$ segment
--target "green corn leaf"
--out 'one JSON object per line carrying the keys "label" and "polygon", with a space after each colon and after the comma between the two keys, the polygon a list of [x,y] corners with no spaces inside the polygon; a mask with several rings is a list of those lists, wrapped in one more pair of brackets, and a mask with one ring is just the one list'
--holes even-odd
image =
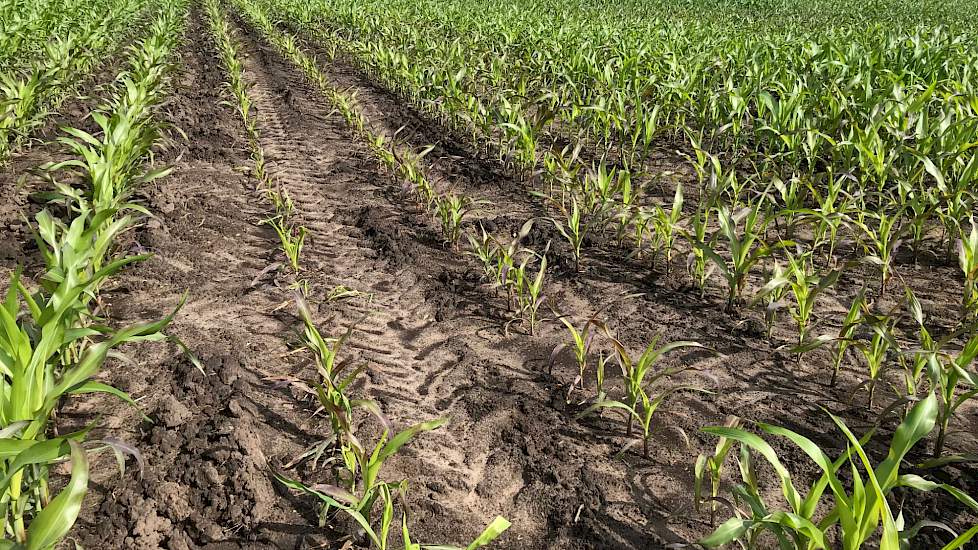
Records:
{"label": "green corn leaf", "polygon": [[711,534],[697,542],[702,545],[708,548],[720,547],[738,539],[752,527],[757,523],[752,520],[733,517],[722,524]]}
{"label": "green corn leaf", "polygon": [[744,430],[735,428],[715,426],[703,428],[705,433],[728,438],[739,442],[759,452],[771,465],[780,479],[783,493],[790,506],[796,512],[800,510],[802,503],[801,499],[791,480],[790,474],[781,462],[773,448],[760,437]]}
{"label": "green corn leaf", "polygon": [[77,518],[81,508],[82,502],[87,492],[89,475],[86,455],[80,444],[68,439],[72,464],[71,477],[66,487],[44,508],[33,518],[27,532],[27,550],[45,550],[52,547],[68,533]]}
{"label": "green corn leaf", "polygon": [[976,525],[960,535],[943,547],[943,550],[956,550],[962,548],[967,544],[978,535],[978,525]]}

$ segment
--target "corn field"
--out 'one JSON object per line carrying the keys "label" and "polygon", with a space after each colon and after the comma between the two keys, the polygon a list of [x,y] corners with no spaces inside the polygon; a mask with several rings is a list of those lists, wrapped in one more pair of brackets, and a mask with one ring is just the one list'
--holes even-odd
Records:
{"label": "corn field", "polygon": [[968,549],[978,544],[978,46],[972,5],[963,1],[787,2],[466,0],[0,0],[0,274],[0,548],[356,548],[421,550],[495,548]]}

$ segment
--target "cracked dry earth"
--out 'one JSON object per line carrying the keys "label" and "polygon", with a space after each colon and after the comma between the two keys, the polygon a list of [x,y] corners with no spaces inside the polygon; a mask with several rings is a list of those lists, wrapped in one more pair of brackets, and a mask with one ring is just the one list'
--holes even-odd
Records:
{"label": "cracked dry earth", "polygon": [[[340,360],[368,366],[354,393],[375,399],[398,428],[437,417],[449,417],[449,425],[418,437],[384,467],[386,479],[410,479],[409,500],[414,538],[435,543],[467,544],[497,514],[514,524],[496,543],[500,548],[658,548],[687,544],[709,531],[709,516],[692,509],[692,468],[696,455],[715,443],[698,428],[723,422],[727,414],[779,422],[833,449],[843,445],[826,427],[818,407],[824,404],[856,426],[873,418],[848,395],[860,378],[847,373],[837,389],[825,387],[813,366],[797,365],[749,319],[729,318],[713,302],[689,299],[693,292],[667,277],[649,280],[649,268],[618,249],[590,241],[588,270],[568,276],[569,253],[549,226],[538,224],[528,241],[541,247],[552,240],[555,261],[547,292],[562,311],[580,320],[601,308],[623,342],[637,350],[662,333],[664,340],[698,340],[723,353],[680,353],[668,360],[698,367],[685,381],[719,390],[712,395],[680,394],[658,413],[660,426],[648,460],[633,450],[614,457],[627,441],[620,417],[609,414],[577,421],[565,401],[566,388],[576,375],[571,359],[562,355],[549,369],[551,351],[565,338],[559,323],[548,322],[538,337],[503,329],[506,300],[482,283],[476,261],[442,245],[436,225],[412,203],[315,89],[249,27],[235,20],[270,173],[288,193],[309,236],[302,252],[303,275],[315,298],[342,284],[361,294],[341,301],[312,300],[314,315],[323,332],[336,336],[354,327]],[[61,423],[81,425],[103,414],[101,436],[123,440],[141,451],[142,472],[133,462],[121,478],[110,455],[93,458],[93,484],[73,538],[85,548],[339,548],[350,525],[319,526],[316,503],[286,490],[272,472],[313,482],[327,482],[325,471],[291,463],[303,450],[329,436],[329,423],[316,413],[314,398],[291,382],[315,377],[308,355],[296,351],[301,324],[282,270],[277,234],[262,222],[272,211],[255,187],[246,135],[237,114],[224,104],[223,72],[200,9],[193,9],[165,115],[186,137],[175,136],[156,161],[175,167],[174,174],[145,186],[140,197],[155,216],[130,236],[132,250],[154,252],[153,258],[121,273],[102,297],[113,324],[161,318],[188,296],[171,329],[200,359],[202,372],[171,344],[142,344],[107,372],[108,381],[134,395],[151,422],[129,407],[94,398],[61,412]],[[468,223],[497,233],[516,232],[525,220],[546,214],[527,186],[450,139],[437,127],[342,60],[321,66],[336,87],[354,91],[375,131],[398,136],[410,148],[439,144],[428,157],[434,177],[484,204]],[[936,495],[925,495],[914,506],[925,516],[940,508],[963,525],[973,517]],[[781,442],[775,447],[803,480],[816,474],[813,466],[794,448]],[[966,412],[971,430],[952,443],[960,451],[975,450],[975,413]],[[5,260],[38,261],[27,244],[3,250]],[[951,481],[974,490],[975,471],[962,466]],[[777,489],[774,476],[759,468],[762,484]],[[33,209],[20,190],[18,208]]]}

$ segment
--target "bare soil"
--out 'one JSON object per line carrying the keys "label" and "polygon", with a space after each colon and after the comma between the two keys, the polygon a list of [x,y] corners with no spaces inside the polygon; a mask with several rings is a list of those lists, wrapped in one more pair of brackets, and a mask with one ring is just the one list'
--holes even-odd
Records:
{"label": "bare soil", "polygon": [[[676,393],[659,412],[649,458],[642,457],[640,444],[616,456],[628,442],[621,417],[610,413],[578,420],[579,406],[564,399],[577,369],[566,350],[550,365],[551,352],[567,338],[560,324],[550,319],[536,337],[515,326],[505,332],[506,299],[481,281],[478,261],[443,245],[436,223],[418,209],[299,72],[239,21],[245,63],[270,171],[291,196],[310,235],[302,254],[303,273],[315,298],[343,284],[362,295],[338,301],[312,301],[322,331],[336,336],[355,327],[341,360],[367,364],[366,375],[354,393],[375,398],[398,428],[444,415],[451,424],[419,437],[384,467],[386,479],[409,478],[412,536],[425,542],[467,544],[494,515],[505,515],[514,525],[496,544],[498,548],[677,548],[711,531],[709,513],[693,509],[693,461],[716,443],[699,428],[722,423],[728,415],[783,425],[810,437],[833,455],[846,447],[820,406],[840,416],[859,433],[895,395],[879,389],[875,412],[866,411],[861,368],[850,358],[837,387],[828,387],[828,357],[814,352],[800,363],[784,349],[796,334],[786,319],[768,339],[758,311],[725,314],[720,280],[702,300],[678,264],[668,275],[598,235],[589,242],[582,271],[574,274],[568,250],[549,222],[539,221],[528,243],[541,248],[551,240],[554,259],[545,290],[558,310],[579,322],[597,311],[627,346],[640,351],[654,338],[697,341],[715,350],[672,354],[663,364],[694,366],[673,382],[702,386],[714,393]],[[296,455],[329,435],[329,426],[298,381],[315,378],[308,356],[297,351],[300,326],[274,231],[260,222],[271,214],[253,179],[246,135],[237,114],[224,104],[223,72],[199,9],[194,9],[165,117],[183,132],[155,161],[175,167],[174,174],[145,186],[139,197],[154,215],[133,233],[127,247],[155,255],[118,276],[103,296],[105,310],[114,325],[160,318],[188,296],[171,329],[203,362],[202,373],[172,344],[142,344],[127,350],[130,361],[113,363],[104,378],[139,399],[140,412],[106,399],[87,399],[60,413],[65,428],[103,417],[99,435],[125,441],[141,451],[142,472],[133,461],[122,477],[109,453],[95,458],[92,488],[73,537],[86,548],[341,548],[346,524],[319,527],[317,502],[288,492],[274,477],[274,472],[312,482],[327,482],[326,471],[305,463],[289,468]],[[526,220],[546,213],[525,182],[513,179],[492,161],[482,158],[345,62],[322,64],[337,87],[354,91],[369,121],[390,135],[396,132],[407,148],[436,143],[428,166],[441,185],[486,202],[467,223],[498,233],[515,233]],[[37,210],[26,196],[45,185],[35,178],[15,183],[28,166],[58,155],[55,148],[37,148],[3,169],[3,190],[21,189],[0,212],[2,266],[38,265],[22,216]],[[932,319],[951,328],[958,276],[952,266],[915,266],[906,260],[897,269],[923,300]],[[944,496],[908,492],[902,506],[909,519],[938,518],[961,531],[978,519]],[[818,307],[826,323],[836,322],[872,271],[856,269]],[[970,406],[962,414],[948,451],[978,452],[978,412]],[[815,467],[799,450],[780,439],[771,441],[800,481],[817,476]],[[941,474],[971,494],[978,494],[978,470],[951,466]],[[761,482],[778,502],[776,478],[760,464]],[[919,548],[936,547],[950,537],[937,533]],[[609,388],[620,384],[609,363]],[[891,417],[880,429],[889,436],[895,424]],[[926,458],[922,444],[910,462]]]}

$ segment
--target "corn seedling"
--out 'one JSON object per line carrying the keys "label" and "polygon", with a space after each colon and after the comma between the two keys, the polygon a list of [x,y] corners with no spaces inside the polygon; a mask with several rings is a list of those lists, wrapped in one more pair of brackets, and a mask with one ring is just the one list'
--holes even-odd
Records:
{"label": "corn seedling", "polygon": [[797,324],[800,344],[806,341],[811,327],[811,319],[818,295],[837,282],[841,271],[835,270],[823,275],[815,275],[811,252],[803,252],[796,255],[786,251],[787,269],[778,276],[777,272],[774,277],[759,290],[758,297],[764,297],[783,288],[788,288],[793,298],[794,304],[788,308],[790,314]]}
{"label": "corn seedling", "polygon": [[[579,414],[579,418],[598,410],[606,408],[622,410],[627,413],[626,436],[632,436],[633,419],[637,421],[642,431],[643,456],[647,458],[649,454],[649,444],[652,434],[652,419],[659,406],[670,396],[681,391],[706,391],[692,386],[685,385],[663,389],[652,395],[658,383],[678,373],[688,370],[688,366],[673,367],[654,372],[653,368],[661,357],[674,350],[689,347],[704,348],[700,343],[685,341],[672,342],[657,348],[659,336],[653,340],[638,359],[634,360],[623,345],[616,339],[609,337],[614,345],[624,381],[624,401],[600,399]],[[569,329],[573,328],[565,322]]]}
{"label": "corn seedling", "polygon": [[841,326],[838,336],[834,355],[833,372],[830,384],[834,388],[836,385],[838,376],[845,354],[852,340],[852,338],[857,328],[865,319],[862,313],[866,309],[865,288],[864,286],[853,300]]}
{"label": "corn seedling", "polygon": [[891,350],[896,353],[899,349],[899,345],[894,334],[896,324],[898,320],[896,316],[876,314],[863,310],[863,324],[871,333],[868,339],[858,339],[853,342],[853,347],[860,352],[867,366],[869,377],[864,384],[868,386],[869,395],[867,406],[871,408],[873,404],[876,387],[888,363],[888,354]]}
{"label": "corn seedling", "polygon": [[602,327],[603,323],[594,316],[588,319],[578,328],[565,316],[559,314],[557,318],[564,324],[571,339],[571,344],[562,343],[555,347],[550,356],[549,365],[551,372],[557,356],[563,349],[570,347],[573,353],[578,371],[578,375],[569,387],[567,394],[568,403],[572,393],[578,384],[584,385],[585,375],[589,362],[589,356],[594,335],[593,329]]}
{"label": "corn seedling", "polygon": [[850,222],[861,230],[864,241],[864,247],[866,251],[865,261],[876,265],[880,271],[880,279],[879,294],[882,295],[891,276],[892,265],[896,251],[902,243],[902,238],[905,228],[902,224],[902,215],[904,207],[895,212],[882,212],[878,213],[862,212],[860,218],[875,218],[878,222],[872,225],[862,220],[850,218]]}
{"label": "corn seedling", "polygon": [[[712,261],[726,280],[728,287],[727,310],[731,311],[744,290],[749,273],[760,260],[770,254],[770,250],[760,239],[765,223],[761,218],[760,204],[756,203],[753,207],[745,208],[733,215],[725,206],[716,209],[721,232],[728,248],[729,260],[723,258],[710,244],[698,243],[706,258]],[[737,231],[743,221],[743,229]]]}
{"label": "corn seedling", "polygon": [[552,218],[548,218],[554,225],[557,230],[567,241],[570,244],[573,255],[575,272],[580,272],[580,267],[581,251],[583,246],[584,240],[589,229],[588,222],[582,218],[582,213],[576,197],[572,195],[570,200],[571,204],[569,209],[563,204],[557,201],[553,201],[555,205],[562,214],[563,219]]}
{"label": "corn seedling", "polygon": [[[778,317],[778,312],[786,306],[784,299],[787,293],[787,289],[786,285],[775,286],[765,291],[766,285],[754,300],[755,302],[762,298],[766,301],[764,314],[767,331],[767,337],[771,336]],[[785,278],[785,273],[779,262],[775,261],[768,284],[772,282]]]}
{"label": "corn seedling", "polygon": [[[47,438],[48,421],[60,401],[72,395],[95,392],[110,394],[134,404],[128,395],[93,378],[114,349],[125,343],[164,338],[161,332],[170,322],[176,311],[160,321],[128,327],[117,331],[78,326],[72,305],[97,282],[118,271],[127,261],[114,261],[85,281],[80,281],[73,270],[66,271],[67,276],[51,288],[52,292],[29,293],[15,272],[0,311],[0,322],[5,328],[0,336],[4,375],[1,380],[4,390],[0,395],[0,429],[10,451],[4,458],[4,478],[0,483],[5,509],[3,519],[5,536],[12,536],[15,543],[34,548],[50,548],[63,538],[76,519],[88,485],[87,461],[79,444],[88,430],[52,439]],[[60,493],[52,499],[47,482],[47,468],[68,454],[72,460],[71,479]],[[68,348],[77,343],[82,345],[68,356]],[[85,343],[86,338],[101,337],[97,343]],[[20,308],[26,307],[27,315],[21,319]]]}
{"label": "corn seedling", "polygon": [[[727,456],[734,444],[734,440],[720,436],[712,455],[699,454],[694,467],[694,501],[697,511],[701,507],[703,500],[703,486],[708,474],[710,485],[710,494],[708,499],[710,502],[711,526],[715,525],[715,516],[717,509],[717,502],[721,487],[722,470]],[[723,426],[727,428],[739,428],[740,418],[730,416]]]}
{"label": "corn seedling", "polygon": [[467,231],[466,236],[469,242],[470,249],[467,253],[479,259],[482,264],[484,277],[490,281],[495,281],[497,277],[497,257],[499,254],[499,246],[493,238],[485,231],[484,227],[480,226],[478,235]]}
{"label": "corn seedling", "polygon": [[[539,316],[539,310],[545,300],[543,292],[543,285],[547,267],[547,260],[546,256],[549,249],[549,245],[542,255],[526,249],[523,261],[509,270],[509,279],[513,287],[517,302],[518,316],[529,324],[529,331],[531,336],[535,335],[540,321]],[[539,264],[536,275],[531,277],[531,273],[527,270],[531,261],[539,258]]]}
{"label": "corn seedling", "polygon": [[446,243],[453,247],[457,247],[461,234],[461,227],[464,217],[474,209],[476,204],[473,200],[465,196],[454,194],[448,194],[441,197],[436,197],[435,202],[437,215],[441,223],[442,233]]}
{"label": "corn seedling", "polygon": [[686,264],[688,273],[693,280],[696,287],[700,289],[700,298],[704,298],[707,282],[715,268],[715,264],[711,261],[705,251],[713,248],[714,237],[708,237],[707,233],[710,210],[701,206],[689,220],[689,227],[682,232],[690,246],[690,250]]}
{"label": "corn seedling", "polygon": [[281,248],[294,272],[297,274],[301,271],[299,261],[307,233],[305,226],[297,226],[287,221],[281,216],[276,216],[262,221],[262,224],[270,225],[274,229],[280,240]]}
{"label": "corn seedling", "polygon": [[915,353],[918,360],[916,369],[925,372],[938,399],[937,427],[938,432],[933,451],[933,457],[940,458],[943,452],[947,432],[951,421],[960,407],[978,394],[978,371],[972,367],[978,353],[978,333],[971,327],[971,335],[959,351],[950,351],[950,342],[960,336],[960,332],[955,332],[936,342],[932,339],[923,324],[922,316],[915,314],[920,327],[922,345]]}
{"label": "corn seedling", "polygon": [[683,196],[682,184],[678,184],[676,190],[671,208],[668,212],[661,206],[655,206],[653,221],[658,240],[659,247],[665,250],[666,276],[668,276],[673,257],[675,242],[681,231],[680,224],[682,218]]}
{"label": "corn seedling", "polygon": [[[799,490],[773,448],[761,437],[740,428],[728,427],[703,428],[706,433],[737,442],[740,446],[739,463],[743,483],[732,489],[735,501],[747,507],[734,506],[735,515],[699,543],[711,549],[738,540],[745,549],[756,546],[762,531],[771,532],[781,547],[800,549],[831,548],[828,533],[837,526],[841,534],[841,549],[857,550],[873,535],[880,532],[880,548],[890,550],[902,548],[908,536],[933,523],[925,521],[913,527],[901,529],[888,500],[890,494],[897,486],[923,490],[943,489],[972,509],[978,509],[978,503],[961,491],[949,486],[931,482],[913,474],[900,474],[901,462],[908,452],[935,427],[938,407],[937,400],[932,393],[914,406],[893,434],[886,459],[874,466],[864,449],[874,430],[858,439],[839,418],[829,414],[830,418],[845,437],[848,450],[834,461],[810,439],[787,429],[763,423],[758,426],[764,433],[788,439],[802,450],[821,470],[822,476],[804,493]],[[752,452],[761,455],[776,472],[789,511],[772,510],[764,503],[751,460]],[[831,509],[820,519],[815,515],[827,489],[831,496]],[[853,481],[848,491],[839,477],[839,470],[847,465]],[[963,548],[963,542],[945,546],[945,550]]]}
{"label": "corn seedling", "polygon": [[[367,535],[375,549],[387,549],[393,513],[393,493],[404,490],[406,482],[387,482],[380,479],[380,471],[385,461],[395,454],[406,444],[419,433],[437,428],[445,424],[445,418],[416,424],[392,436],[388,433],[390,428],[386,428],[374,446],[364,447],[356,437],[349,437],[340,449],[343,465],[339,479],[340,485],[321,484],[309,486],[281,475],[275,476],[287,487],[316,497],[322,501],[321,521],[325,522],[331,510],[339,510],[349,515]],[[379,502],[381,510],[380,526],[375,525],[374,511]]]}
{"label": "corn seedling", "polygon": [[823,186],[816,185],[814,181],[806,180],[809,195],[817,206],[816,210],[797,210],[801,214],[811,214],[816,220],[813,235],[812,250],[818,250],[826,247],[826,257],[830,262],[834,255],[835,247],[837,243],[840,229],[845,219],[845,212],[847,208],[847,203],[850,199],[844,189],[845,177],[835,177],[829,173]]}
{"label": "corn seedling", "polygon": [[962,306],[967,316],[973,319],[978,315],[978,227],[972,218],[970,234],[965,235],[962,231],[961,238],[958,242],[958,255],[959,265],[964,275],[964,288]]}

